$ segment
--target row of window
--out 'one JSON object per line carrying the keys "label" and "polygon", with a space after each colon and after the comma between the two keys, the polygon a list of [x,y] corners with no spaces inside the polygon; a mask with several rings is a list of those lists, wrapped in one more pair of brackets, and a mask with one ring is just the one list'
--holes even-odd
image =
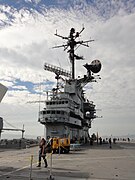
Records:
{"label": "row of window", "polygon": [[61,104],[68,104],[68,101],[49,101],[51,102],[46,102],[46,105],[50,105]]}
{"label": "row of window", "polygon": [[62,115],[66,113],[67,112],[61,111],[53,111],[55,110],[49,111],[50,110],[46,111],[39,112],[42,114],[62,114]]}

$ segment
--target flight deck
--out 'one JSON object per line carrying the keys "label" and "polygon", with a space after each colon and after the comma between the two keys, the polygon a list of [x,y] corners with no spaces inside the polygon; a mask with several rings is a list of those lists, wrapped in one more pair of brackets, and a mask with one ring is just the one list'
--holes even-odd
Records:
{"label": "flight deck", "polygon": [[34,147],[25,149],[15,150],[9,150],[0,149],[0,180],[8,180],[6,179],[15,180],[45,180],[47,179],[66,180],[118,180],[116,179],[123,180],[135,180],[135,142],[119,142],[113,145],[111,150],[108,144],[96,145],[92,146],[88,145],[78,150],[73,150],[68,154],[52,154],[52,166],[51,177],[50,172],[51,154],[47,154],[48,167],[44,169],[43,161],[41,168],[36,167],[38,159],[38,147]]}

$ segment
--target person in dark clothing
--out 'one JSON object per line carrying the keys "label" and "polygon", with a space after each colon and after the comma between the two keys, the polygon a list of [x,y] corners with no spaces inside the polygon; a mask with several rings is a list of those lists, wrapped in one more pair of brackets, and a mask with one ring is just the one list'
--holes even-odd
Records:
{"label": "person in dark clothing", "polygon": [[43,137],[40,142],[39,147],[40,148],[39,151],[39,162],[37,166],[37,167],[41,167],[41,158],[43,158],[45,164],[45,168],[48,166],[46,158],[46,154],[45,150],[47,145],[46,146],[46,141]]}
{"label": "person in dark clothing", "polygon": [[102,138],[101,137],[99,138],[100,144],[101,146],[102,144]]}
{"label": "person in dark clothing", "polygon": [[110,137],[109,140],[110,150],[112,147],[112,142]]}

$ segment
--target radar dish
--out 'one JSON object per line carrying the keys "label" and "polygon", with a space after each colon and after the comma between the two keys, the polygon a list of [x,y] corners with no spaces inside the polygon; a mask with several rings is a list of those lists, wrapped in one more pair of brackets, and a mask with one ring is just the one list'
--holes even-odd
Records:
{"label": "radar dish", "polygon": [[94,73],[98,73],[101,69],[101,62],[98,60],[93,60],[90,65],[91,65],[91,66],[90,70]]}

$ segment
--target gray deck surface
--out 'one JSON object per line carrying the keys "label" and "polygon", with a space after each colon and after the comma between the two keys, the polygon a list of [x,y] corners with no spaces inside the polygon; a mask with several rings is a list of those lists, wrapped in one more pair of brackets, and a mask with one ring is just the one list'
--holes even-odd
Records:
{"label": "gray deck surface", "polygon": [[113,145],[111,150],[108,144],[102,145],[87,146],[82,149],[84,150],[76,151],[72,151],[68,154],[63,154],[59,155],[54,153],[52,157],[53,159],[52,174],[50,177],[50,154],[47,154],[48,168],[44,168],[43,161],[41,168],[36,168],[38,156],[38,147],[28,148],[30,149],[12,150],[6,150],[0,149],[0,180],[30,180],[30,163],[31,155],[33,155],[33,159],[32,174],[31,173],[32,180],[44,180],[48,179],[63,180],[104,180],[135,180],[135,143],[122,142]]}

